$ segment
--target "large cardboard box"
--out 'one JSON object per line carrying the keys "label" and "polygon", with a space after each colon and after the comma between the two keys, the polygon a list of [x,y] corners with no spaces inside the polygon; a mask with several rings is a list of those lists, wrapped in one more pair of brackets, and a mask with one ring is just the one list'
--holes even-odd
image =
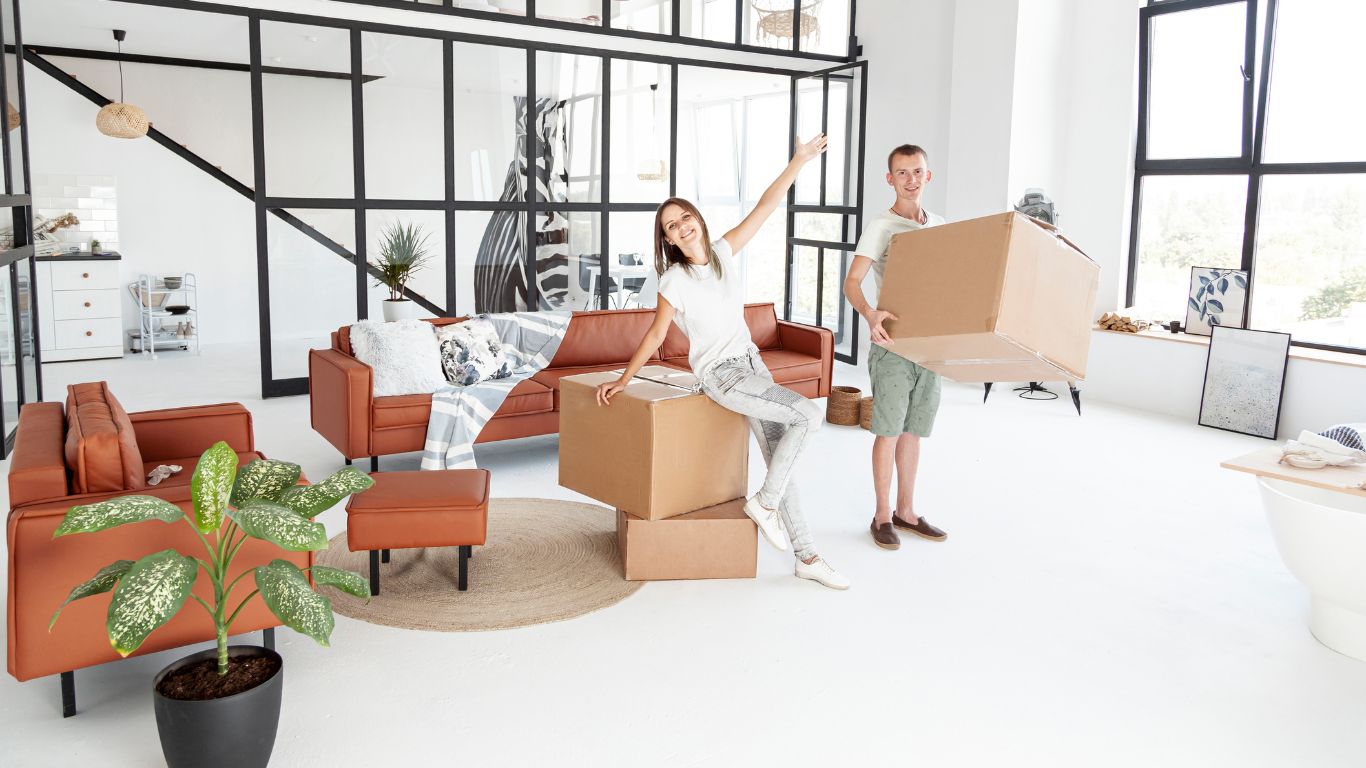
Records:
{"label": "large cardboard box", "polygon": [[723,504],[662,520],[653,521],[636,518],[618,509],[617,518],[618,541],[625,579],[629,581],[652,580],[731,578],[755,578],[757,569],[757,527],[743,512],[744,499],[736,499]]}
{"label": "large cardboard box", "polygon": [[901,234],[892,238],[878,307],[899,317],[883,324],[893,341],[887,349],[951,379],[964,382],[1030,381],[1079,381],[1085,378],[1100,267],[1052,227],[1015,211]]}
{"label": "large cardboard box", "polygon": [[643,519],[658,520],[697,510],[746,495],[749,435],[746,419],[688,388],[696,379],[689,373],[661,366],[646,366],[605,408],[596,402],[597,385],[619,379],[621,371],[589,373],[563,378],[560,384],[559,482],[563,486]]}

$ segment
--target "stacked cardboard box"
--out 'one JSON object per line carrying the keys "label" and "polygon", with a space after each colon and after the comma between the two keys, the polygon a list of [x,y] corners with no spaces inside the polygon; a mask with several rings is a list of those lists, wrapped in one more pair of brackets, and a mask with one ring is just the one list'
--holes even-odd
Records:
{"label": "stacked cardboard box", "polygon": [[559,484],[618,509],[618,534],[625,577],[629,580],[725,578],[754,577],[756,570],[757,529],[742,511],[746,491],[749,433],[744,419],[693,390],[696,380],[691,373],[661,366],[647,366],[604,408],[595,401],[598,385],[619,379],[621,370],[582,374],[561,379]]}
{"label": "stacked cardboard box", "polygon": [[1028,381],[1077,381],[1084,380],[1100,267],[1050,225],[1013,212],[913,231],[896,236],[890,245],[879,305],[899,318],[883,324],[892,340],[887,349],[951,379],[964,382]]}

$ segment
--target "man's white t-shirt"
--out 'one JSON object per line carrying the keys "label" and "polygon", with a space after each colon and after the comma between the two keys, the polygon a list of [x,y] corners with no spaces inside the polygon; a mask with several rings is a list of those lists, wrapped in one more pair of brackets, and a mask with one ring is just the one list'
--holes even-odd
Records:
{"label": "man's white t-shirt", "polygon": [[745,355],[755,348],[744,315],[744,286],[741,278],[739,259],[735,257],[728,242],[722,238],[711,243],[713,257],[719,260],[724,276],[718,279],[711,264],[693,265],[690,270],[679,264],[671,265],[659,279],[658,291],[676,310],[675,320],[689,340],[689,363],[694,373],[700,378],[709,366],[721,360]]}
{"label": "man's white t-shirt", "polygon": [[943,217],[923,209],[926,220],[924,224],[901,216],[889,209],[885,209],[871,220],[864,229],[855,247],[855,255],[867,257],[874,261],[872,270],[875,282],[875,295],[872,303],[875,308],[879,300],[888,249],[892,238],[899,234],[946,223]]}

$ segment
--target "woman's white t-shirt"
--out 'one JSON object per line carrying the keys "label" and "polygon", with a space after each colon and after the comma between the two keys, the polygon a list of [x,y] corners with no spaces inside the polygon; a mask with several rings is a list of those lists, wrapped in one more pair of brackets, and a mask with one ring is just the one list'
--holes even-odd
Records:
{"label": "woman's white t-shirt", "polygon": [[679,264],[671,265],[659,279],[658,291],[676,310],[675,320],[689,340],[689,364],[695,374],[701,378],[709,366],[721,360],[746,355],[755,347],[744,317],[744,291],[739,262],[727,241],[722,238],[711,243],[713,255],[721,264],[724,276],[718,279],[711,264],[693,265],[690,271]]}

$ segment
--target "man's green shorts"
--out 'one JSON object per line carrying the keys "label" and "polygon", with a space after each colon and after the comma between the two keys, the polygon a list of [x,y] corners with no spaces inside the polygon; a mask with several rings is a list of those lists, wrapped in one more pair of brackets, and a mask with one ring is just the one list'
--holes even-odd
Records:
{"label": "man's green shorts", "polygon": [[877,345],[871,345],[868,363],[874,399],[871,430],[876,436],[891,437],[909,433],[927,438],[931,433],[941,400],[941,383],[939,375]]}

